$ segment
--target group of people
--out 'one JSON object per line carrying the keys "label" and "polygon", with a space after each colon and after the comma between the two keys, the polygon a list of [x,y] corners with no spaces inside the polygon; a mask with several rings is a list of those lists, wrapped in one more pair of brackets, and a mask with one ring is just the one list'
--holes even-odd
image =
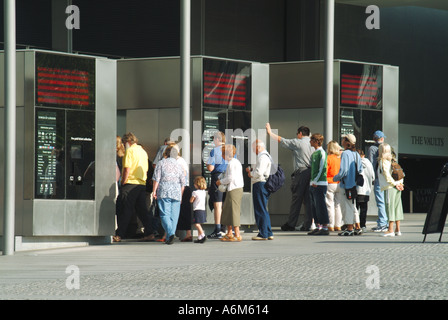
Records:
{"label": "group of people", "polygon": [[[369,197],[373,186],[373,190],[378,208],[378,217],[377,225],[372,231],[383,232],[383,236],[388,237],[401,235],[400,222],[403,218],[403,212],[401,200],[401,192],[404,188],[403,179],[394,180],[391,175],[391,164],[397,160],[391,146],[384,142],[385,134],[381,131],[376,131],[373,136],[375,144],[369,148],[367,158],[362,150],[356,148],[356,137],[352,134],[342,135],[341,146],[335,141],[329,141],[326,153],[322,146],[324,138],[321,134],[316,133],[310,136],[310,128],[303,126],[299,127],[296,139],[286,139],[273,133],[269,123],[266,126],[267,133],[283,147],[292,151],[294,158],[294,171],[291,176],[291,188],[292,198],[288,220],[280,227],[284,231],[291,231],[295,230],[308,231],[308,235],[328,235],[332,231],[340,231],[338,235],[345,236],[361,235],[366,229],[366,220]],[[305,215],[299,215],[303,203],[305,207]],[[303,217],[300,226],[296,227],[299,222],[299,217]]]}
{"label": "group of people", "polygon": [[[195,243],[203,243],[208,239],[219,239],[224,242],[242,242],[240,230],[241,205],[244,185],[243,166],[236,156],[236,146],[225,143],[225,133],[218,132],[213,136],[214,146],[206,163],[211,179],[209,187],[204,176],[194,177],[194,188],[189,188],[189,171],[187,162],[181,156],[177,144],[166,140],[154,160],[152,177],[148,177],[149,162],[147,153],[139,144],[134,134],[128,133],[121,138],[117,136],[117,182],[119,193],[117,200],[117,229],[112,241],[119,242],[125,236],[131,218],[136,211],[144,230],[142,241],[161,241],[172,245],[177,230],[186,230],[186,237],[181,241],[192,241],[191,224],[199,231]],[[384,236],[388,237],[401,235],[400,221],[404,219],[400,192],[404,189],[403,179],[396,181],[391,175],[391,164],[397,161],[391,146],[384,142],[385,135],[380,131],[374,133],[375,144],[370,147],[366,157],[363,151],[356,148],[356,137],[351,134],[342,135],[341,146],[335,141],[329,141],[325,152],[323,147],[324,137],[318,133],[310,134],[310,128],[303,126],[299,127],[296,139],[286,139],[275,134],[267,122],[266,127],[267,134],[282,146],[292,151],[294,158],[294,171],[291,176],[291,188],[292,198],[288,220],[280,227],[284,231],[300,230],[312,235],[328,235],[332,231],[340,231],[339,236],[361,235],[366,229],[367,207],[372,186],[378,208],[378,222],[373,231],[382,231]],[[274,240],[268,207],[270,193],[265,186],[274,166],[274,161],[267,151],[264,141],[256,140],[251,144],[256,157],[255,168],[247,167],[245,171],[251,180],[253,207],[258,233],[252,240]],[[202,224],[207,222],[206,205],[207,193],[209,197],[208,207],[214,212],[215,227],[211,234],[205,235]],[[147,183],[151,184],[151,195],[157,215],[152,214],[147,203]],[[158,220],[164,231],[162,239],[156,239]],[[305,207],[305,215],[299,215],[303,203]],[[295,227],[302,216],[301,226]]]}
{"label": "group of people", "polygon": [[[177,144],[166,140],[164,144],[159,150],[153,162],[154,170],[152,177],[148,177],[149,163],[147,154],[134,134],[128,133],[121,138],[117,136],[117,185],[118,189],[117,206],[117,226],[116,233],[113,237],[113,242],[119,242],[125,237],[132,217],[136,213],[144,230],[142,241],[162,241],[168,244],[173,244],[175,236],[177,230],[186,230],[186,237],[181,241],[193,241],[191,231],[191,223],[198,229],[198,236],[194,243],[203,243],[208,239],[218,238],[224,242],[241,242],[240,225],[241,205],[244,184],[242,164],[236,157],[236,146],[225,143],[225,135],[221,132],[217,132],[214,136],[214,147],[207,162],[207,167],[211,173],[211,183],[209,188],[204,177],[198,175],[194,180],[194,191],[189,186],[189,171],[187,163],[180,155]],[[268,192],[262,187],[268,177],[271,164],[270,156],[257,162],[257,165],[253,171],[248,170],[248,175],[253,178],[255,188],[260,191],[254,191],[254,199],[256,210],[256,218],[262,228],[257,239],[273,239],[267,206]],[[215,231],[207,237],[201,225],[206,222],[206,203],[207,189],[210,196],[210,208],[214,210],[215,222]],[[153,215],[147,203],[148,183],[147,178],[152,180],[151,196],[155,205],[157,214]],[[264,143],[258,140],[253,145],[254,150],[260,158],[264,153],[268,156]],[[160,221],[164,234],[161,239],[156,239],[157,229],[157,220]],[[221,234],[222,227],[226,233]]]}

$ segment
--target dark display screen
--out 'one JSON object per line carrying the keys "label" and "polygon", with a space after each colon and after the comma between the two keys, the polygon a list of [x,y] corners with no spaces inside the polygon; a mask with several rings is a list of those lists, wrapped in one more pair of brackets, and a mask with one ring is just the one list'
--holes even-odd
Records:
{"label": "dark display screen", "polygon": [[228,61],[209,59],[204,59],[203,72],[203,105],[224,108],[228,108],[250,110],[251,69],[250,64]]}
{"label": "dark display screen", "polygon": [[43,198],[60,199],[64,198],[65,190],[64,179],[64,160],[65,160],[63,148],[64,140],[64,130],[63,126],[65,122],[65,111],[36,110],[36,161],[35,165],[36,183],[35,193],[37,198]]}
{"label": "dark display screen", "polygon": [[378,66],[362,64],[346,63],[341,63],[340,95],[340,105],[342,106],[373,109],[382,109],[382,67]]}
{"label": "dark display screen", "polygon": [[59,107],[87,110],[94,110],[95,98],[95,59],[69,56],[36,52],[35,58],[36,60],[36,106]]}

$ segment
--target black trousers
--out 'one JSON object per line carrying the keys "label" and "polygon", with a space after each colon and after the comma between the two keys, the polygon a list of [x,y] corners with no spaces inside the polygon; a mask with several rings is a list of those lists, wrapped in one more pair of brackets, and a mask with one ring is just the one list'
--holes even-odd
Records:
{"label": "black trousers", "polygon": [[191,194],[192,196],[192,191],[190,187],[189,186],[185,186],[183,194],[182,199],[179,218],[177,226],[177,230],[191,230],[192,220],[192,206],[190,202]]}
{"label": "black trousers", "polygon": [[367,215],[368,207],[369,196],[362,195],[358,195],[356,202],[356,206],[358,210],[360,219],[360,224],[361,228],[366,226]]}
{"label": "black trousers", "polygon": [[146,186],[143,185],[127,184],[122,186],[120,196],[121,210],[117,214],[117,222],[118,226],[116,234],[122,238],[125,238],[128,226],[131,219],[135,212],[143,225],[144,229],[144,235],[146,236],[154,233],[152,222],[153,222],[153,217],[146,204]]}
{"label": "black trousers", "polygon": [[[295,171],[292,175],[291,185],[292,199],[290,207],[290,211],[287,223],[290,227],[296,227],[298,223],[303,223],[303,226],[307,229],[311,227],[313,217],[311,209],[311,201],[310,197],[309,192],[311,173],[311,168],[303,168]],[[302,219],[301,218],[299,222],[299,215],[301,210],[302,204],[305,206],[305,213]]]}

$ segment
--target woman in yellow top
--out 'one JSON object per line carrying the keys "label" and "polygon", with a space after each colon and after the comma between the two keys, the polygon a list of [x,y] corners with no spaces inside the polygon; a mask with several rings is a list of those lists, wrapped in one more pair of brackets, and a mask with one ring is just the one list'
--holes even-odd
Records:
{"label": "woman in yellow top", "polygon": [[[379,146],[378,167],[378,178],[381,191],[384,191],[384,195],[387,215],[389,223],[388,230],[382,235],[386,237],[392,237],[401,235],[400,226],[400,221],[404,219],[401,196],[401,191],[404,191],[403,179],[397,181],[393,179],[391,174],[392,170],[391,167],[392,161],[396,161],[393,156],[391,148],[389,144],[384,143]],[[394,233],[394,222],[396,226]]]}
{"label": "woman in yellow top", "polygon": [[341,147],[337,142],[333,140],[327,144],[327,181],[328,183],[326,197],[326,202],[329,219],[328,229],[331,231],[340,231],[342,224],[342,215],[340,202],[340,198],[341,194],[338,181],[333,181],[333,177],[338,174],[340,167],[341,160],[340,155]]}

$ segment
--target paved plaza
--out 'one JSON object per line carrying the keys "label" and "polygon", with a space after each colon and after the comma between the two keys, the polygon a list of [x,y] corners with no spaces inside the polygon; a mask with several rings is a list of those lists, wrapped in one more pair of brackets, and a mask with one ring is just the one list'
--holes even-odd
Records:
{"label": "paved plaza", "polygon": [[[18,252],[11,256],[0,256],[0,300],[83,300],[87,299],[102,300],[261,300],[404,300],[448,300],[448,236],[444,235],[439,243],[439,234],[430,234],[422,244],[425,214],[406,214],[402,227],[403,235],[399,237],[385,238],[376,233],[368,232],[360,236],[342,237],[333,232],[328,236],[308,236],[306,232],[274,230],[275,239],[271,241],[251,241],[254,232],[245,232],[241,243],[225,243],[218,240],[208,240],[205,244],[183,243],[178,240],[172,245],[154,242],[125,241],[120,243],[73,248]],[[367,226],[369,230],[375,225],[372,217]]]}

